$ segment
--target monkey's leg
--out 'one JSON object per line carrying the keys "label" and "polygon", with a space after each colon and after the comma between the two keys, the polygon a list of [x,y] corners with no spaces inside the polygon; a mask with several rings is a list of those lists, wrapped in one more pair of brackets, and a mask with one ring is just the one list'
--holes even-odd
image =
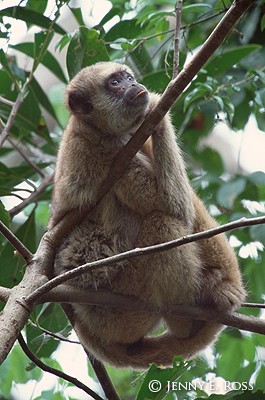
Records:
{"label": "monkey's leg", "polygon": [[[246,293],[244,289],[240,272],[237,260],[233,250],[229,244],[225,234],[220,234],[208,239],[202,240],[198,242],[203,266],[203,280],[201,296],[201,302],[206,303],[215,304],[218,308],[230,310],[240,305],[244,299]],[[194,201],[196,216],[195,221],[194,232],[200,232],[218,226],[216,222],[208,213],[200,199],[194,193]]]}

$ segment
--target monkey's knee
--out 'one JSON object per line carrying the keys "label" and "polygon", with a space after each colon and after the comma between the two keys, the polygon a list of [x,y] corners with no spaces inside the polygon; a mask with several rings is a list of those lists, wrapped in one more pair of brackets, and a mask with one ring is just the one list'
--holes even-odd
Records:
{"label": "monkey's knee", "polygon": [[137,237],[136,246],[145,246],[149,245],[156,244],[178,238],[183,236],[187,234],[188,232],[187,228],[182,221],[178,220],[177,218],[160,211],[154,211],[145,217],[142,223]]}

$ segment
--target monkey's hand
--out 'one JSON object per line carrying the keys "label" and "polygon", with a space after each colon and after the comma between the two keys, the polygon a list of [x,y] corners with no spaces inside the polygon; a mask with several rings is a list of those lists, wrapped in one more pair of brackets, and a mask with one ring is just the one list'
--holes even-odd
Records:
{"label": "monkey's hand", "polygon": [[244,289],[241,284],[236,283],[229,281],[223,280],[216,288],[212,295],[213,296],[213,300],[219,310],[223,311],[226,310],[232,310],[238,308],[244,300],[246,293]]}
{"label": "monkey's hand", "polygon": [[223,270],[218,268],[213,268],[204,271],[204,283],[203,288],[204,290],[203,297],[207,304],[214,303],[215,307],[220,310],[232,310],[240,306],[240,304],[244,301],[246,294],[243,285],[241,281],[240,275],[236,274],[229,277],[225,274]]}

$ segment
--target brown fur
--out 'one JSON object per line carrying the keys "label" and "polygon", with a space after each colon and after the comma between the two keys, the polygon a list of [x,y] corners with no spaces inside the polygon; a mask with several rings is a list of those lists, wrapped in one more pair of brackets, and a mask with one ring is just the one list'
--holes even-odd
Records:
{"label": "brown fur", "polygon": [[[240,304],[244,298],[244,291],[236,258],[224,235],[218,235],[213,238],[190,244],[167,251],[134,259],[87,273],[69,282],[80,290],[86,291],[97,288],[109,290],[115,293],[134,296],[160,310],[157,316],[140,310],[129,311],[79,304],[72,304],[75,320],[75,329],[83,345],[97,358],[121,367],[146,368],[151,363],[170,365],[175,354],[188,358],[195,355],[213,341],[222,328],[220,324],[181,318],[169,312],[174,304],[208,304],[224,310],[231,310]],[[175,141],[174,131],[169,115],[166,115],[145,144],[131,162],[126,174],[103,200],[65,240],[57,253],[54,273],[57,275],[90,261],[103,258],[137,247],[142,247],[167,241],[216,226],[216,222],[210,217],[203,205],[191,188],[180,151]],[[67,88],[67,102],[72,115],[63,137],[58,156],[51,217],[49,227],[53,227],[70,209],[87,207],[95,204],[97,193],[109,170],[114,158],[136,130],[150,109],[157,103],[159,96],[149,92],[135,81],[131,82],[132,71],[128,67],[114,63],[99,63],[80,71]],[[147,336],[163,319],[168,331],[159,337]]]}

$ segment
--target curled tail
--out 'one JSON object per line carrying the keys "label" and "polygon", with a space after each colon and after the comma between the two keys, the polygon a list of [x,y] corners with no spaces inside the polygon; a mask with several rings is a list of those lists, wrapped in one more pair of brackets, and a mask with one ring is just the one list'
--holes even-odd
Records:
{"label": "curled tail", "polygon": [[173,356],[181,356],[185,359],[189,359],[194,357],[202,350],[216,339],[218,333],[222,330],[223,326],[217,323],[211,322],[203,322],[201,328],[193,336],[185,338],[179,338],[172,332],[168,332],[160,336],[154,337],[145,337],[132,344],[123,343],[105,342],[98,337],[89,336],[86,331],[79,326],[75,325],[76,332],[83,346],[96,358],[119,367],[130,367],[136,369],[146,369],[153,363],[159,365],[168,366],[172,365]]}

